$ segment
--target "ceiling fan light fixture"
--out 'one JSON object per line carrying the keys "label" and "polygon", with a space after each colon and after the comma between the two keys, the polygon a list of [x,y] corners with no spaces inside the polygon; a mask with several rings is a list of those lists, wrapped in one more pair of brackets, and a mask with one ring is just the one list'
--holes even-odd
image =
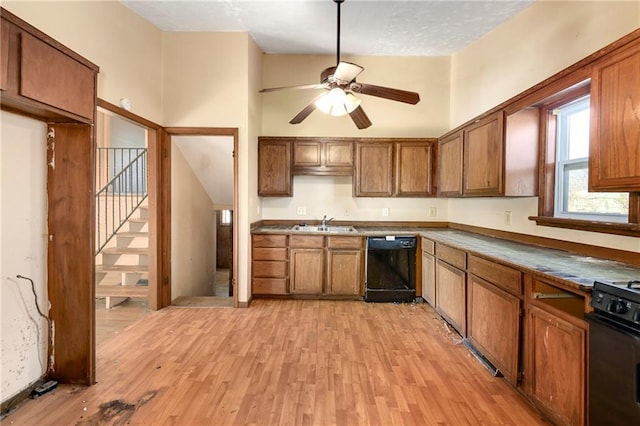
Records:
{"label": "ceiling fan light fixture", "polygon": [[326,114],[329,114],[333,116],[342,116],[350,113],[356,109],[360,104],[361,101],[352,94],[346,92],[340,88],[334,88],[322,96],[315,102],[315,106],[321,111]]}

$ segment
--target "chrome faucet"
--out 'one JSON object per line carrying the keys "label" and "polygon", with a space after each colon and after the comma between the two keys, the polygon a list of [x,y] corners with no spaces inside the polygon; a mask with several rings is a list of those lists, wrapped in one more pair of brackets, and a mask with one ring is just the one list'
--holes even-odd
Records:
{"label": "chrome faucet", "polygon": [[328,222],[329,222],[334,219],[333,217],[329,219],[328,220],[326,215],[324,215],[322,221],[321,225],[322,227],[326,227]]}

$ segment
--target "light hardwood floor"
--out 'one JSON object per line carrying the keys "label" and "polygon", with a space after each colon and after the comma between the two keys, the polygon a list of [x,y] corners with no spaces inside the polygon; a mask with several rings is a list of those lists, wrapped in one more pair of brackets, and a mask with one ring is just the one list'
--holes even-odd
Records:
{"label": "light hardwood floor", "polygon": [[418,425],[538,425],[546,423],[524,398],[502,379],[492,377],[468,351],[427,304],[372,304],[350,301],[278,300],[255,300],[248,309],[198,309],[170,308],[150,313],[98,348],[97,384],[88,388],[64,386],[36,400],[27,401],[3,421],[14,425],[96,425],[100,424],[167,425],[318,425],[395,424]]}

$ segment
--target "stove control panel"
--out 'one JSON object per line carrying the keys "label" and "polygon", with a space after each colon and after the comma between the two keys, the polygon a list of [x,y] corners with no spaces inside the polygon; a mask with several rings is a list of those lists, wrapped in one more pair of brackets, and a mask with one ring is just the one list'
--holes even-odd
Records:
{"label": "stove control panel", "polygon": [[595,311],[604,312],[612,316],[635,324],[640,326],[640,303],[634,300],[634,294],[626,292],[619,287],[616,286],[598,285],[602,283],[597,282],[593,287],[591,305]]}

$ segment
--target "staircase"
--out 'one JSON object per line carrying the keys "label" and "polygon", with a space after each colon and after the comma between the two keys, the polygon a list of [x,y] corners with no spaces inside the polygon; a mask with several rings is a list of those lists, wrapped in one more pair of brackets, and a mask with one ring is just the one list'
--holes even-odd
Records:
{"label": "staircase", "polygon": [[96,255],[96,298],[105,298],[106,310],[111,308],[130,298],[148,298],[148,209],[146,203],[137,208],[106,246]]}

